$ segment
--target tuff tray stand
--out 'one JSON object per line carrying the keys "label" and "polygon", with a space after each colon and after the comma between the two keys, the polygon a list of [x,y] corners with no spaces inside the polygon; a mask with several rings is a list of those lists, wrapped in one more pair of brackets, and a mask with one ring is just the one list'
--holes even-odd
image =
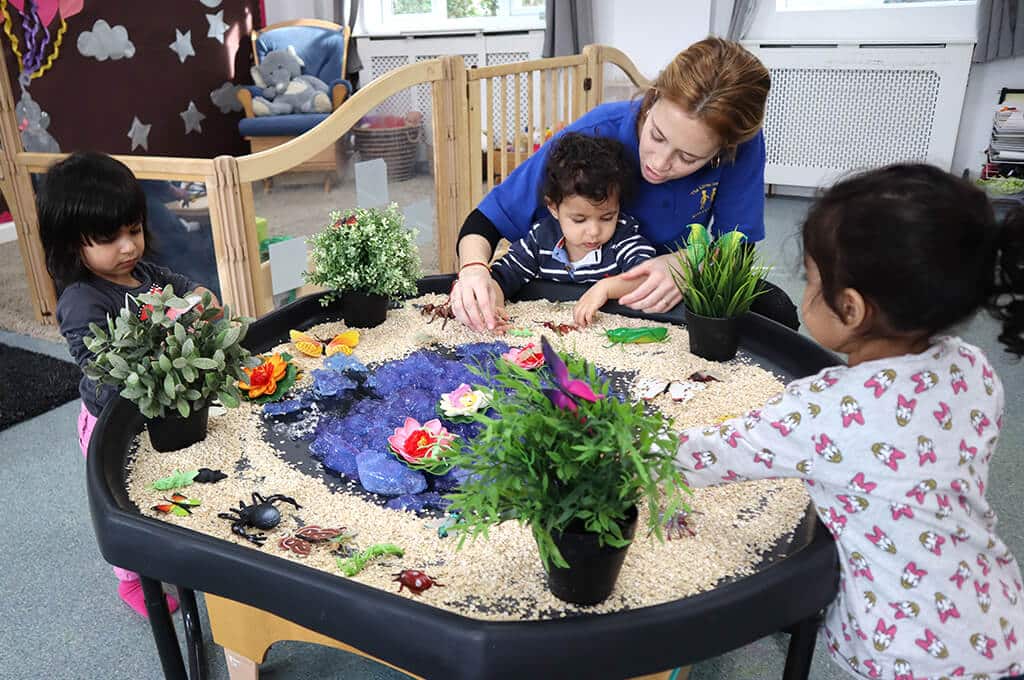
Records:
{"label": "tuff tray stand", "polygon": [[[749,576],[723,580],[712,590],[664,604],[627,611],[540,621],[482,621],[446,611],[268,554],[142,515],[129,499],[125,483],[125,462],[144,420],[134,405],[121,398],[107,405],[96,424],[87,462],[88,497],[99,548],[107,562],[139,573],[165,678],[205,678],[203,641],[194,591],[210,593],[267,611],[420,676],[453,680],[587,677],[617,679],[652,673],[716,656],[778,631],[792,633],[783,680],[807,679],[821,612],[837,594],[838,562],[833,541],[811,508],[792,536],[781,539]],[[796,332],[754,313],[743,318],[740,347],[762,366],[788,379],[806,376],[838,362],[835,356]],[[305,297],[254,322],[244,344],[256,353],[287,340],[288,330],[338,319],[336,304],[322,308],[317,295]],[[582,287],[537,281],[522,290],[518,299],[575,300]],[[189,669],[188,674],[159,582],[178,586]],[[605,311],[660,322],[684,324],[682,305],[670,314],[646,315],[611,304]],[[429,276],[419,282],[420,293],[448,293],[453,276]]]}

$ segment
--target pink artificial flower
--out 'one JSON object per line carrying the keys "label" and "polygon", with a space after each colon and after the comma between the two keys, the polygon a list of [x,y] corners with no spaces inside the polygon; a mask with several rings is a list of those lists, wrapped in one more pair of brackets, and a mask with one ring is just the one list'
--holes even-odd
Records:
{"label": "pink artificial flower", "polygon": [[417,420],[407,417],[403,426],[394,430],[394,434],[387,439],[393,452],[408,463],[417,464],[429,459],[434,459],[440,451],[449,447],[454,440],[455,436],[447,431],[438,419],[431,419],[421,425]]}
{"label": "pink artificial flower", "polygon": [[501,355],[503,359],[520,367],[527,370],[532,370],[544,365],[544,356],[541,350],[531,343],[519,348],[513,347],[507,352]]}

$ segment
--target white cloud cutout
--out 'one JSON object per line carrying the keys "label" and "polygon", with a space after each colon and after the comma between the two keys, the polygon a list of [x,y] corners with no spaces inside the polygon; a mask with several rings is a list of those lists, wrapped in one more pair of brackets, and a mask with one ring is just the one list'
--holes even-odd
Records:
{"label": "white cloud cutout", "polygon": [[97,59],[98,61],[126,59],[132,58],[135,53],[135,46],[129,38],[127,31],[123,25],[119,25],[112,27],[104,20],[100,19],[95,22],[91,31],[84,31],[77,36],[77,48],[83,56]]}

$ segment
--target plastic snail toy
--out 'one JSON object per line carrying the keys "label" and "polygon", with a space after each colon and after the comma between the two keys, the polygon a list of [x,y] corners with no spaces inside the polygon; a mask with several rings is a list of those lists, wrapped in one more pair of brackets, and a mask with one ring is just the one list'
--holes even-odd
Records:
{"label": "plastic snail toy", "polygon": [[607,339],[613,344],[641,344],[662,342],[667,339],[668,329],[663,327],[641,327],[639,328],[620,328],[610,329],[605,332]]}

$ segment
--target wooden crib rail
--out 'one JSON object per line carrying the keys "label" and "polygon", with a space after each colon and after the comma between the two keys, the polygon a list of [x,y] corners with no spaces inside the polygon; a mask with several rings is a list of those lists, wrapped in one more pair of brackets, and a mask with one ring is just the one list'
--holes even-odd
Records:
{"label": "wooden crib rail", "polygon": [[[253,220],[252,181],[273,176],[308,160],[353,128],[360,119],[395,93],[430,82],[432,97],[432,136],[438,232],[437,241],[442,270],[454,271],[457,265],[456,240],[461,223],[488,191],[537,150],[547,135],[572,122],[602,101],[604,64],[617,65],[639,89],[650,85],[624,52],[610,47],[590,44],[578,55],[467,69],[461,57],[449,56],[403,66],[368,84],[312,130],[270,150],[239,157],[224,156],[212,159],[117,155],[139,178],[205,181],[207,187],[219,277],[224,301],[241,313],[256,316],[270,310],[272,303],[265,268],[260,266]],[[0,62],[0,186],[19,226],[19,245],[37,319],[51,323],[55,304],[54,290],[43,261],[30,174],[42,171],[65,154],[26,153],[21,148],[6,65]]]}

